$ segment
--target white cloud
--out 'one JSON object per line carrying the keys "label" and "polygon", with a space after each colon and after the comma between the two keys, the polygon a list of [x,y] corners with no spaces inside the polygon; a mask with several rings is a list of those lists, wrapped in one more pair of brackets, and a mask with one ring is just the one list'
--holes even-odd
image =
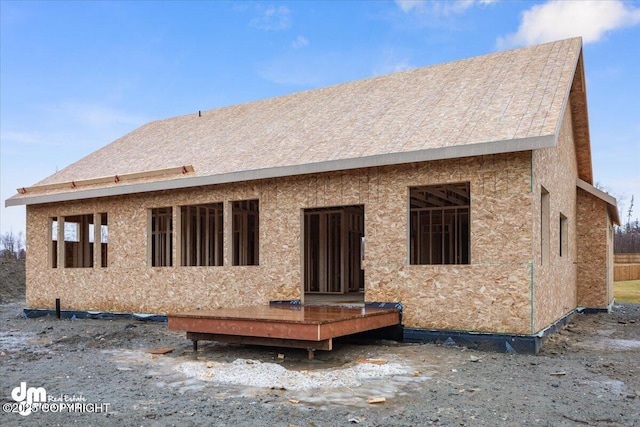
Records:
{"label": "white cloud", "polygon": [[521,23],[517,32],[501,37],[496,41],[499,49],[536,44],[578,36],[582,36],[585,43],[596,42],[613,30],[635,25],[640,23],[640,9],[631,7],[619,0],[603,1],[552,1],[532,7],[523,13]]}
{"label": "white cloud", "polygon": [[303,36],[299,35],[292,43],[292,47],[295,49],[299,49],[308,45],[309,43],[308,39],[307,39]]}
{"label": "white cloud", "polygon": [[272,5],[265,7],[260,5],[256,8],[259,14],[259,15],[251,20],[250,25],[258,29],[268,31],[276,31],[288,29],[291,25],[290,10],[284,6],[277,7]]}
{"label": "white cloud", "polygon": [[471,7],[477,4],[481,4],[484,5],[496,2],[498,0],[445,0],[437,1],[415,0],[396,0],[395,2],[402,11],[406,13],[410,13],[440,15],[459,14],[464,12]]}
{"label": "white cloud", "polygon": [[418,8],[424,7],[425,0],[396,0],[396,3],[404,13],[409,12],[415,9],[420,9]]}

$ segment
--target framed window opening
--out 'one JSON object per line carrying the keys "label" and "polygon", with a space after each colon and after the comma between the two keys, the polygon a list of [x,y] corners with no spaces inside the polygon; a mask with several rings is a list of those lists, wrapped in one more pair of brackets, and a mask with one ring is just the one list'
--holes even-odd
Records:
{"label": "framed window opening", "polygon": [[63,257],[64,263],[64,268],[93,268],[94,234],[93,214],[81,214],[83,215],[66,216],[63,223],[57,225],[63,229],[63,240],[58,235],[58,242],[63,241],[64,245]]}
{"label": "framed window opening", "polygon": [[58,268],[58,217],[51,217],[49,220],[49,234],[50,238],[49,247],[49,266],[52,268]]}
{"label": "framed window opening", "polygon": [[568,255],[568,224],[567,217],[561,213],[559,221],[559,256],[562,257]]}
{"label": "framed window opening", "polygon": [[180,207],[180,257],[182,266],[223,266],[223,203],[213,203],[209,204],[184,206]]}
{"label": "framed window opening", "polygon": [[97,235],[95,240],[100,242],[99,249],[99,253],[98,258],[100,259],[100,263],[101,267],[106,268],[108,265],[108,238],[109,234],[108,223],[108,217],[107,213],[98,213],[99,221],[97,228],[96,226]]}
{"label": "framed window opening", "polygon": [[[85,214],[54,217],[49,218],[48,232],[50,240],[48,261],[51,268],[90,268],[94,267],[94,260],[98,260],[95,264],[101,267],[107,267],[107,260],[108,246],[107,239],[108,233],[107,216],[106,212],[97,214]],[[96,246],[96,242],[101,243]]]}
{"label": "framed window opening", "polygon": [[457,264],[470,264],[470,182],[463,183],[436,185],[409,188],[410,207],[409,218],[409,260],[412,265]]}
{"label": "framed window opening", "polygon": [[543,187],[541,187],[541,198],[540,202],[541,222],[540,234],[541,244],[541,264],[545,265],[549,263],[550,245],[550,235],[551,231],[550,226],[551,221],[550,212],[550,193]]}
{"label": "framed window opening", "polygon": [[236,266],[259,265],[259,200],[231,201],[232,211],[232,265]]}
{"label": "framed window opening", "polygon": [[173,256],[172,252],[173,244],[173,216],[172,207],[161,207],[148,210],[148,264],[153,267],[167,267],[173,265]]}

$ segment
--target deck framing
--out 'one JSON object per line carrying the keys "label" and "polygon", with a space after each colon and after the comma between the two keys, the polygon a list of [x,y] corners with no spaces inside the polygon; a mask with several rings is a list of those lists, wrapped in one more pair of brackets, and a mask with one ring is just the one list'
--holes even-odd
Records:
{"label": "deck framing", "polygon": [[314,350],[331,350],[333,346],[333,338],[400,324],[400,312],[394,308],[303,306],[265,306],[230,308],[222,308],[218,310],[168,314],[168,327],[172,330],[187,331],[187,338],[192,340],[197,352],[197,342],[203,340],[281,347],[304,348],[308,350],[310,359],[314,357]]}

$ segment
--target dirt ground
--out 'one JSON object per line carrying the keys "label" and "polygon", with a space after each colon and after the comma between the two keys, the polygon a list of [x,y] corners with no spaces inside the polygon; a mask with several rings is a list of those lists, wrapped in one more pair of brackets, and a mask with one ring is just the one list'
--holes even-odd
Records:
{"label": "dirt ground", "polygon": [[[0,285],[0,360],[1,426],[29,425],[195,426],[429,426],[640,426],[640,305],[626,304],[616,305],[612,314],[576,315],[566,329],[551,338],[538,356],[485,353],[455,347],[377,342],[364,345],[342,342],[331,352],[316,352],[316,360],[308,361],[306,351],[263,347],[221,345],[202,343],[196,355],[182,333],[168,332],[166,324],[131,320],[58,320],[54,317],[26,319],[21,315],[25,304],[19,274],[2,274]],[[11,394],[21,383],[46,389],[49,405],[27,415],[16,414],[17,405]],[[148,349],[173,348],[164,355],[149,354]],[[370,398],[385,398],[383,403],[367,404]]]}

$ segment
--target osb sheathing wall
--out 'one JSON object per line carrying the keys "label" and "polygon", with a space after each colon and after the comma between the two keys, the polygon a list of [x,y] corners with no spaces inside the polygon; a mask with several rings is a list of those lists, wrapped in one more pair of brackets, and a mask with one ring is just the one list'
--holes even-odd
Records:
{"label": "osb sheathing wall", "polygon": [[610,271],[612,252],[612,246],[610,242],[612,232],[608,217],[605,202],[578,187],[577,192],[577,215],[578,219],[577,236],[578,245],[577,298],[577,305],[582,307],[597,308],[606,308],[613,297],[613,278]]}
{"label": "osb sheathing wall", "polygon": [[[573,135],[571,109],[567,106],[562,122],[557,147],[533,151],[533,174],[534,178],[533,193],[534,206],[533,249],[535,262],[533,271],[534,319],[534,333],[539,331],[577,307],[576,292],[577,251],[576,246],[576,190],[577,166]],[[550,193],[550,246],[548,262],[543,262],[541,247],[541,185]],[[568,253],[560,255],[560,214],[567,216],[568,234]]]}
{"label": "osb sheathing wall", "polygon": [[[34,308],[54,308],[55,297],[61,299],[63,309],[163,313],[228,306],[265,304],[272,300],[301,298],[301,221],[303,208],[360,204],[365,206],[365,300],[371,301],[401,302],[404,306],[404,325],[409,327],[521,333],[531,333],[530,274],[532,238],[531,152],[516,153],[294,177],[83,201],[29,206],[27,210],[28,221],[27,306]],[[471,264],[453,266],[408,266],[408,186],[463,182],[471,182]],[[224,201],[226,223],[224,267],[147,267],[147,210],[156,207],[189,205]],[[108,212],[109,240],[109,264],[107,268],[73,269],[48,268],[49,217]],[[260,202],[260,266],[231,266],[229,255],[229,201],[258,198]]]}

